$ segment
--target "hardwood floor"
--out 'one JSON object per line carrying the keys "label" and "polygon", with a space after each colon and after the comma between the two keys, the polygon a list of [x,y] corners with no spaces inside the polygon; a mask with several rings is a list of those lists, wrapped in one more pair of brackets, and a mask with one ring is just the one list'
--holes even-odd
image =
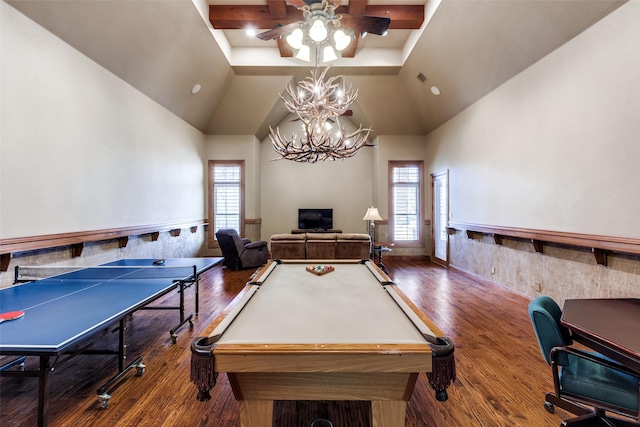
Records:
{"label": "hardwood floor", "polygon": [[[457,380],[450,389],[448,402],[437,402],[424,374],[420,375],[407,409],[406,427],[513,426],[557,427],[567,414],[559,409],[556,414],[548,414],[542,406],[544,392],[552,389],[550,369],[542,359],[527,314],[528,298],[501,287],[482,284],[422,260],[387,257],[385,263],[394,281],[456,344]],[[116,358],[107,356],[80,356],[57,368],[51,376],[51,396],[49,412],[49,426],[205,426],[228,427],[239,425],[238,404],[234,399],[226,375],[220,375],[209,402],[197,402],[195,388],[189,381],[190,345],[244,285],[253,271],[231,271],[218,265],[203,277],[200,288],[201,312],[192,331],[186,326],[180,330],[177,343],[173,345],[167,331],[175,322],[176,313],[160,311],[138,311],[130,321],[128,353],[133,356],[142,355],[147,370],[141,377],[131,376],[114,391],[108,408],[100,409],[95,392],[117,369]],[[277,402],[273,424],[278,427],[307,427],[317,418],[330,419],[336,427],[369,426],[367,403],[361,402]],[[0,425],[5,426],[36,426],[37,379],[1,378],[0,383]],[[173,305],[177,296],[173,294],[160,303]],[[187,305],[192,308],[192,293],[187,291]],[[117,334],[102,341],[116,343]]]}

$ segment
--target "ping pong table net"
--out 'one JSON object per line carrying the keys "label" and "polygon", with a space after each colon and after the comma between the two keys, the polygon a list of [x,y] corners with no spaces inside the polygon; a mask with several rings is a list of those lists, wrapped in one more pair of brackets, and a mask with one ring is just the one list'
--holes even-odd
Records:
{"label": "ping pong table net", "polygon": [[164,278],[176,280],[190,278],[196,275],[194,266],[173,266],[169,267],[162,265],[152,266],[42,266],[16,266],[14,274],[14,284],[25,283],[45,279],[57,279],[64,280],[85,279],[106,280],[129,279],[159,279]]}

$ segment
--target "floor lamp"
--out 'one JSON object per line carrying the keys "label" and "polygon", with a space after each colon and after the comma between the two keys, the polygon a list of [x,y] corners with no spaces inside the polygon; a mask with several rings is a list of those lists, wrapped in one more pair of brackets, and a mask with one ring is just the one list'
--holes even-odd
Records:
{"label": "floor lamp", "polygon": [[374,259],[374,249],[375,227],[375,220],[383,220],[378,211],[378,209],[372,206],[372,207],[368,208],[363,220],[367,220],[370,222],[369,229],[371,242],[371,246],[370,253],[371,259]]}

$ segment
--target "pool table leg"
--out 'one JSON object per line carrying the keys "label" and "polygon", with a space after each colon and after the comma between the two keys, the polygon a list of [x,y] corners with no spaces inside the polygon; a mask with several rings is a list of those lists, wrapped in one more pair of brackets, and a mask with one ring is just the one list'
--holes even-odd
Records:
{"label": "pool table leg", "polygon": [[272,426],[273,418],[273,400],[239,400],[240,408],[240,427],[259,427]]}
{"label": "pool table leg", "polygon": [[407,402],[403,400],[396,401],[394,400],[375,400],[371,402],[372,413],[371,415],[373,427],[404,427]]}

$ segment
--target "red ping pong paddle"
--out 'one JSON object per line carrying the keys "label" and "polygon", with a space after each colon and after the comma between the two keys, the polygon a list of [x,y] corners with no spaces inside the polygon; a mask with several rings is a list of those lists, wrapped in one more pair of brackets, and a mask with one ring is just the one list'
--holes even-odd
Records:
{"label": "red ping pong paddle", "polygon": [[21,310],[19,311],[14,311],[10,312],[0,313],[0,323],[7,321],[14,320],[20,318],[24,316],[25,312]]}

